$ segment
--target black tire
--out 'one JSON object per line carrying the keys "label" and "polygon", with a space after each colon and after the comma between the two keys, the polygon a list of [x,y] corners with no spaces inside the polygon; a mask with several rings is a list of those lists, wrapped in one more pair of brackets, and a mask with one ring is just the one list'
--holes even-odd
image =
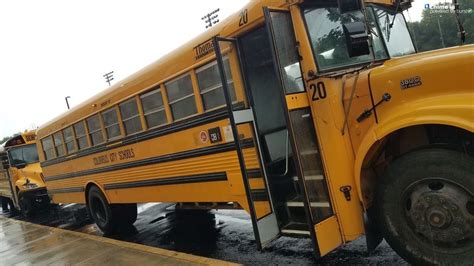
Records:
{"label": "black tire", "polygon": [[87,196],[88,200],[88,206],[89,212],[92,218],[99,228],[106,234],[111,234],[116,232],[120,229],[125,227],[129,227],[136,221],[137,217],[137,204],[109,204],[107,200],[99,188],[94,186],[89,191]]}
{"label": "black tire", "polygon": [[14,216],[18,215],[19,213],[19,212],[15,206],[12,200],[13,199],[8,199],[8,207],[11,215]]}
{"label": "black tire", "polygon": [[0,197],[0,199],[2,207],[2,210],[5,214],[5,212],[9,212],[8,199],[9,198]]}
{"label": "black tire", "polygon": [[4,197],[0,197],[0,201],[1,199],[3,213],[8,213],[13,216],[18,214],[18,212],[14,205],[13,201],[9,198]]}
{"label": "black tire", "polygon": [[377,190],[376,199],[377,217],[381,231],[389,244],[399,255],[409,262],[416,265],[457,265],[472,264],[474,256],[474,158],[456,151],[437,149],[425,149],[406,154],[393,161],[389,166]]}

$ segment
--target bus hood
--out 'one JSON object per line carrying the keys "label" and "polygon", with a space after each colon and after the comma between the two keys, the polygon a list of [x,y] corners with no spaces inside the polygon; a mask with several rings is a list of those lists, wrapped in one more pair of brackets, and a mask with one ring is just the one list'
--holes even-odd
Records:
{"label": "bus hood", "polygon": [[42,169],[39,162],[38,163],[28,164],[25,168],[21,169],[18,170],[19,176],[19,180],[18,178],[17,185],[22,188],[19,189],[24,190],[22,189],[28,190],[24,186],[28,179],[30,183],[36,184],[38,189],[39,188],[45,187],[45,184],[42,175]]}
{"label": "bus hood", "polygon": [[379,101],[385,93],[390,93],[392,97],[389,105],[393,105],[396,102],[403,103],[409,101],[445,95],[462,94],[472,95],[474,88],[474,80],[472,77],[474,73],[474,45],[465,45],[465,46],[449,48],[420,53],[388,60],[382,65],[373,69],[370,74],[370,83],[375,103]]}

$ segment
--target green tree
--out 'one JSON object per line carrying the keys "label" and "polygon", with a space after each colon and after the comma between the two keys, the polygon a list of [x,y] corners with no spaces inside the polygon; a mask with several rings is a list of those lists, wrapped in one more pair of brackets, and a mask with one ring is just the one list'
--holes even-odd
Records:
{"label": "green tree", "polygon": [[[433,12],[441,5],[436,5],[429,9],[425,9],[423,12],[421,21],[408,23],[409,27],[412,32],[418,51],[426,51],[448,47],[455,46],[460,44],[460,38],[458,32],[458,24],[457,24],[454,13],[441,13]],[[460,14],[460,18],[466,32],[466,44],[474,43],[474,1],[470,0],[459,0],[461,12]]]}

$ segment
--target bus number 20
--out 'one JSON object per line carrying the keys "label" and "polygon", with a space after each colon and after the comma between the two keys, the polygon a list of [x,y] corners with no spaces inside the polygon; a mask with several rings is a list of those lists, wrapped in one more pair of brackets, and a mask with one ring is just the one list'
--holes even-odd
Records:
{"label": "bus number 20", "polygon": [[319,83],[315,84],[314,83],[310,85],[310,90],[312,90],[312,101],[317,101],[321,99],[325,99],[327,96],[325,85],[323,82],[317,82]]}

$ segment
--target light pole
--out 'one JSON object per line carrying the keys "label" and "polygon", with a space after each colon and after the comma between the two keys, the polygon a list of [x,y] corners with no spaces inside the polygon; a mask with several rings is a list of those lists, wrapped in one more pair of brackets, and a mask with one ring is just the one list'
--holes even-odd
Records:
{"label": "light pole", "polygon": [[66,96],[65,99],[67,105],[68,111],[70,109],[70,105],[69,104],[68,99],[72,97],[68,96]]}

